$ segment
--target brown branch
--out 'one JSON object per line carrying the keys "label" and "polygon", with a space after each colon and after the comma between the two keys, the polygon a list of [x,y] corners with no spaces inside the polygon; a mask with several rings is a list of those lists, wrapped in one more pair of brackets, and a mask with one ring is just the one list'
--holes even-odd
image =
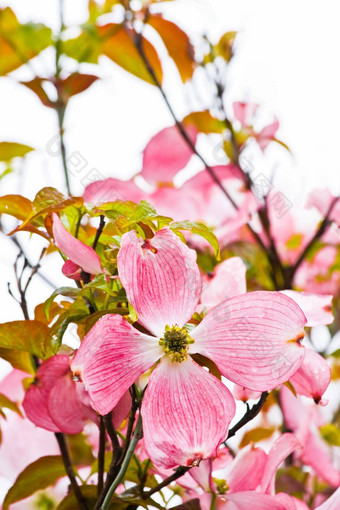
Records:
{"label": "brown branch", "polygon": [[100,217],[100,221],[92,247],[95,250],[98,243],[100,237],[103,231],[105,224],[105,218],[102,214]]}
{"label": "brown branch", "polygon": [[315,244],[322,236],[328,229],[332,222],[330,216],[334,208],[340,197],[335,197],[332,201],[328,209],[325,217],[321,223],[319,227],[310,241],[306,246],[294,264],[294,265],[286,269],[287,278],[292,282],[294,276],[297,270],[300,266]]}
{"label": "brown branch", "polygon": [[167,486],[171,483],[176,480],[182,476],[188,471],[190,470],[192,466],[179,466],[172,475],[171,475],[165,479],[160,483],[148,491],[142,493],[142,495],[143,499],[147,499]]}
{"label": "brown branch", "polygon": [[263,392],[259,400],[252,408],[248,408],[244,415],[235,426],[230,429],[227,437],[223,444],[227,447],[226,441],[234,436],[237,432],[239,430],[245,425],[252,420],[258,415],[267,399],[269,393],[267,392]]}
{"label": "brown branch", "polygon": [[104,421],[102,416],[99,416],[99,439],[98,462],[98,480],[97,491],[98,497],[103,489],[104,481],[104,474],[105,452],[105,445],[106,433]]}
{"label": "brown branch", "polygon": [[60,450],[65,468],[67,474],[71,485],[78,503],[79,509],[82,510],[88,510],[86,502],[78,484],[76,478],[67,446],[64,434],[60,432],[55,433],[55,434]]}

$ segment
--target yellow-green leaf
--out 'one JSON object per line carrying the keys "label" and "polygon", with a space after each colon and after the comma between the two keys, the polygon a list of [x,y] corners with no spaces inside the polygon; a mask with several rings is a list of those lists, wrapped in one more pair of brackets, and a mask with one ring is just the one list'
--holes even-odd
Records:
{"label": "yellow-green leaf", "polygon": [[25,351],[42,359],[45,359],[52,355],[52,349],[48,341],[49,328],[44,323],[34,320],[22,320],[0,324],[0,348],[7,349],[13,349]]}
{"label": "yellow-green leaf", "polygon": [[255,443],[268,438],[274,433],[275,429],[276,428],[271,428],[257,427],[245,433],[240,443],[240,448],[242,448],[249,444],[250,442],[254,442]]}
{"label": "yellow-green leaf", "polygon": [[222,35],[222,36],[217,44],[215,48],[216,53],[223,58],[226,62],[230,61],[233,55],[233,45],[237,34],[238,33],[234,31],[230,31]]}
{"label": "yellow-green leaf", "polygon": [[11,364],[13,368],[21,370],[30,374],[34,374],[35,371],[32,365],[32,362],[30,354],[21,350],[4,348],[0,348],[0,357]]}
{"label": "yellow-green leaf", "polygon": [[[101,42],[100,45],[101,52],[127,71],[149,83],[155,85],[154,81],[147,68],[133,40],[137,37],[135,32],[124,27],[118,24],[108,24],[103,26],[98,27],[99,34]],[[161,63],[156,50],[148,40],[142,37],[142,47],[147,59],[155,74],[159,82],[162,83],[163,75]]]}
{"label": "yellow-green leaf", "polygon": [[340,446],[340,430],[338,426],[334,424],[330,423],[320,427],[320,432],[324,440],[329,444],[333,446]]}
{"label": "yellow-green leaf", "polygon": [[16,217],[17,219],[24,220],[30,216],[33,209],[33,205],[31,201],[24,197],[20,195],[6,195],[0,198],[0,213],[7,214]]}
{"label": "yellow-green leaf", "polygon": [[28,466],[20,473],[13,485],[9,490],[5,498],[3,505],[3,510],[7,510],[11,504],[27,498],[39,490],[52,486],[62,477],[66,475],[65,469],[61,456],[46,456],[39,459]]}
{"label": "yellow-green leaf", "polygon": [[220,249],[218,240],[213,232],[210,230],[203,224],[195,222],[185,221],[179,222],[173,222],[169,224],[169,228],[175,232],[175,233],[179,234],[181,230],[187,230],[194,234],[199,235],[207,240],[212,247],[214,251],[215,255],[218,260],[220,259]]}
{"label": "yellow-green leaf", "polygon": [[23,157],[29,152],[34,150],[32,147],[22,144],[14,142],[8,142],[2,141],[4,142],[0,142],[0,161],[8,162],[17,157]]}
{"label": "yellow-green leaf", "polygon": [[38,54],[52,43],[52,33],[51,29],[41,24],[30,23],[20,24],[14,12],[9,6],[0,10],[0,75],[5,75],[27,62]]}
{"label": "yellow-green leaf", "polygon": [[207,133],[205,134],[214,133],[222,133],[225,129],[225,124],[223,121],[213,117],[209,111],[206,110],[204,111],[193,112],[185,117],[181,122],[185,125],[189,125],[194,124],[201,133]]}
{"label": "yellow-green leaf", "polygon": [[1,409],[5,408],[15,412],[21,416],[22,416],[22,414],[16,403],[7,398],[5,395],[1,394],[0,395],[0,407]]}

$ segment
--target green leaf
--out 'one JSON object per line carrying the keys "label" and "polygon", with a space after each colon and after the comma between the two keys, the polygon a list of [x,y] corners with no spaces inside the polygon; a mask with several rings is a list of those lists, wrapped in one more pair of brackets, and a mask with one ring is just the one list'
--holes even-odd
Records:
{"label": "green leaf", "polygon": [[258,427],[253,429],[246,432],[243,437],[240,443],[240,448],[242,448],[249,444],[250,442],[254,442],[255,443],[271,437],[275,430],[275,428],[270,428]]}
{"label": "green leaf", "polygon": [[331,352],[331,356],[337,359],[340,358],[340,348],[336,350],[332,353]]}
{"label": "green leaf", "polygon": [[67,435],[67,441],[70,449],[71,455],[72,460],[75,465],[85,465],[90,466],[94,461],[94,457],[92,453],[92,448],[88,442],[87,443],[87,438],[84,433],[77,434]]}
{"label": "green leaf", "polygon": [[195,222],[183,221],[181,222],[172,222],[169,226],[169,228],[178,234],[178,231],[187,230],[194,234],[197,234],[206,239],[212,247],[216,257],[219,261],[220,257],[220,252],[219,243],[214,233],[210,230],[203,224]]}
{"label": "green leaf", "polygon": [[[97,487],[94,485],[82,485],[80,489],[84,497],[89,508],[94,508],[97,501]],[[56,510],[74,510],[80,507],[79,506],[77,500],[73,492],[71,492],[64,498],[58,506]],[[128,508],[128,503],[122,502],[119,498],[114,496],[111,501],[110,505],[108,507],[109,510],[124,510]]]}
{"label": "green leaf", "polygon": [[17,349],[28,352],[42,359],[46,359],[52,355],[52,348],[48,341],[49,329],[44,323],[34,320],[20,320],[22,321],[17,321],[0,324],[0,348],[9,349]]}
{"label": "green leaf", "polygon": [[[129,72],[149,83],[155,86],[155,83],[148,70],[134,43],[134,39],[138,35],[133,31],[119,24],[108,24],[98,27],[99,36],[101,41],[100,46],[101,53],[105,55],[124,69]],[[142,44],[143,50],[159,82],[162,83],[163,73],[161,63],[156,50],[148,40],[142,37]]]}
{"label": "green leaf", "polygon": [[100,53],[100,48],[99,37],[95,26],[89,25],[84,27],[82,33],[78,37],[64,41],[63,44],[63,51],[68,57],[72,58],[80,63],[85,62],[97,64]]}
{"label": "green leaf", "polygon": [[0,75],[5,75],[27,62],[38,54],[52,43],[52,33],[51,29],[41,24],[30,23],[20,24],[13,11],[9,6],[0,10]]}
{"label": "green leaf", "polygon": [[13,368],[21,370],[30,374],[34,374],[35,372],[33,365],[32,367],[32,362],[30,354],[26,352],[20,350],[4,348],[0,348],[0,357],[11,364]]}
{"label": "green leaf", "polygon": [[44,305],[44,312],[46,316],[47,320],[49,320],[49,313],[51,306],[54,301],[55,298],[60,295],[68,297],[76,297],[80,295],[81,289],[76,288],[72,287],[63,287],[56,289],[51,295],[45,302]]}
{"label": "green leaf", "polygon": [[0,395],[0,407],[1,409],[5,408],[15,412],[21,416],[22,416],[22,414],[16,403],[7,398],[5,395],[1,394]]}
{"label": "green leaf", "polygon": [[33,205],[31,201],[24,197],[20,195],[6,195],[1,197],[0,198],[0,213],[7,214],[16,217],[17,219],[24,220],[30,216],[33,209]]}
{"label": "green leaf", "polygon": [[325,441],[329,444],[333,446],[340,446],[340,429],[334,424],[330,423],[323,426],[319,429],[322,436]]}
{"label": "green leaf", "polygon": [[8,162],[17,157],[22,158],[28,153],[34,150],[32,147],[22,144],[14,142],[8,142],[2,141],[4,142],[0,142],[0,161]]}
{"label": "green leaf", "polygon": [[63,461],[61,456],[46,456],[39,459],[28,466],[22,471],[6,495],[3,505],[3,510],[7,510],[11,504],[26,498],[38,491],[54,485],[62,477],[66,475]]}

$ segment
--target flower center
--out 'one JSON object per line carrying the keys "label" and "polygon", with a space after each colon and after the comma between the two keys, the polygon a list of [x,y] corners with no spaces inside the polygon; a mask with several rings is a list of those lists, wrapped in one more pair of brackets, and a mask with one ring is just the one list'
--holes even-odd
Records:
{"label": "flower center", "polygon": [[163,347],[165,353],[168,354],[173,362],[181,362],[187,359],[187,353],[190,344],[194,343],[194,339],[192,339],[185,328],[181,328],[178,326],[171,326],[167,325],[165,328],[165,332],[163,337],[159,340],[159,344]]}

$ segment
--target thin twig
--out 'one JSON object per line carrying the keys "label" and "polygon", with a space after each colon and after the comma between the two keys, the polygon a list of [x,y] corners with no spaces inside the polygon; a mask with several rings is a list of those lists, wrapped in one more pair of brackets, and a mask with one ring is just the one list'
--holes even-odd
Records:
{"label": "thin twig", "polygon": [[65,468],[79,506],[79,510],[88,510],[86,502],[78,484],[76,478],[72,465],[72,464],[64,434],[60,432],[55,433],[55,434],[60,450]]}
{"label": "thin twig", "polygon": [[222,443],[227,447],[226,441],[234,436],[239,429],[240,429],[245,425],[252,420],[258,415],[267,399],[269,393],[267,392],[263,392],[259,400],[252,408],[248,408],[244,415],[235,426],[230,429],[228,433],[227,439]]}
{"label": "thin twig", "polygon": [[315,244],[322,236],[328,229],[332,222],[330,216],[337,202],[339,201],[340,197],[335,197],[332,201],[328,209],[325,217],[321,223],[319,227],[312,238],[306,246],[294,264],[294,265],[287,269],[287,271],[291,282],[297,270],[300,266]]}
{"label": "thin twig", "polygon": [[98,497],[103,489],[104,481],[104,474],[105,452],[105,445],[106,433],[104,421],[102,416],[100,416],[99,421],[99,439],[98,462],[98,480],[97,491]]}
{"label": "thin twig", "polygon": [[192,466],[179,466],[172,475],[171,475],[165,479],[160,483],[151,489],[145,492],[144,490],[143,495],[142,494],[143,499],[147,499],[167,486],[172,482],[176,480],[182,476],[188,471],[190,470]]}
{"label": "thin twig", "polygon": [[92,247],[95,250],[98,243],[100,237],[103,231],[105,224],[105,218],[102,214],[100,217],[100,221]]}

